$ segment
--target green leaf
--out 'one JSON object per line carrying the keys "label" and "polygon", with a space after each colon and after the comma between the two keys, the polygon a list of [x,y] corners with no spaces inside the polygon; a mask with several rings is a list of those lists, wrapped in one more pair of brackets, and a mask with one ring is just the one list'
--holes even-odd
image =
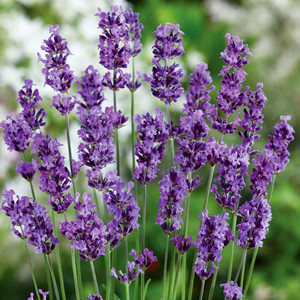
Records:
{"label": "green leaf", "polygon": [[146,283],[145,285],[144,294],[144,299],[145,299],[149,285],[151,281],[151,278],[149,278]]}

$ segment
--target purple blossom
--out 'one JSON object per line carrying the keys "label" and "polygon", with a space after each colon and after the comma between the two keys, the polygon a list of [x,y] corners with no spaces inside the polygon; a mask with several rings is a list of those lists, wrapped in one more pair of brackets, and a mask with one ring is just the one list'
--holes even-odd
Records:
{"label": "purple blossom", "polygon": [[151,251],[147,248],[145,248],[143,252],[136,253],[136,252],[133,248],[129,255],[132,256],[136,264],[140,269],[144,270],[150,267],[153,262],[157,261],[157,257],[153,255],[153,251]]}
{"label": "purple blossom", "polygon": [[116,6],[112,5],[109,12],[103,12],[99,7],[96,15],[100,18],[98,26],[101,29],[102,33],[99,37],[99,43],[98,48],[100,51],[100,64],[106,68],[110,70],[121,68],[126,68],[130,58],[131,54],[131,48],[128,39],[129,29],[124,19],[124,15],[125,11],[122,6]]}
{"label": "purple blossom", "polygon": [[133,182],[129,182],[127,190],[123,190],[126,184],[120,181],[116,183],[115,189],[110,190],[102,196],[105,202],[106,201],[108,213],[112,215],[113,217],[111,225],[114,232],[121,234],[121,236],[125,237],[135,229],[139,227],[138,221],[140,209],[134,195],[130,191],[134,186]]}
{"label": "purple blossom", "polygon": [[70,67],[67,63],[67,57],[71,54],[68,45],[67,41],[60,35],[59,30],[59,25],[49,26],[50,38],[49,36],[48,40],[44,40],[44,45],[41,46],[41,49],[46,52],[45,58],[42,58],[38,52],[38,58],[44,65],[42,72],[45,76],[45,83],[51,87],[56,91],[62,93],[67,92],[70,88],[74,79],[73,71],[70,70]]}
{"label": "purple blossom", "polygon": [[142,45],[140,42],[141,35],[141,31],[144,27],[143,24],[139,23],[139,13],[134,13],[131,8],[129,10],[125,10],[124,13],[124,20],[128,27],[128,33],[127,38],[131,43],[132,44],[131,49],[131,56],[135,56],[139,53],[140,53]]}
{"label": "purple blossom", "polygon": [[127,262],[128,268],[128,277],[126,273],[124,273],[120,270],[117,272],[121,275],[117,275],[115,268],[112,268],[110,274],[112,276],[113,276],[120,282],[127,285],[130,285],[132,281],[133,281],[137,278],[140,273],[144,273],[142,269],[140,269],[139,265],[134,262],[129,262],[129,261]]}
{"label": "purple blossom", "polygon": [[101,219],[99,219],[98,213],[94,211],[95,206],[93,203],[91,194],[84,193],[82,199],[82,203],[78,201],[78,195],[76,199],[74,208],[78,213],[75,221],[66,221],[60,223],[60,233],[66,237],[67,239],[71,240],[72,249],[78,249],[80,258],[88,261],[92,261],[96,259],[100,256],[105,254],[105,249],[107,245],[107,231],[106,227]]}
{"label": "purple blossom", "polygon": [[99,170],[87,170],[86,175],[85,175],[88,179],[88,184],[90,187],[98,189],[100,191],[104,191],[106,192],[111,189],[115,189],[117,183],[120,179],[119,175],[118,177],[117,175],[117,171],[115,170],[111,172],[106,173],[104,177],[102,174],[100,174]]}
{"label": "purple blossom", "polygon": [[45,208],[37,203],[35,200],[25,196],[20,197],[15,194],[13,190],[4,190],[2,196],[4,197],[1,208],[5,211],[5,215],[10,217],[12,225],[12,230],[19,238],[23,239],[28,238],[28,243],[34,246],[37,253],[40,252],[47,254],[51,253],[55,246],[60,241],[53,236],[53,226],[51,223],[51,218],[47,216],[47,212]]}
{"label": "purple blossom", "polygon": [[248,248],[249,249],[263,246],[262,240],[265,239],[266,235],[268,232],[269,223],[272,219],[271,208],[266,199],[259,199],[253,198],[252,200],[241,205],[237,213],[242,217],[241,222],[238,226],[238,235],[237,244],[244,248]]}
{"label": "purple blossom", "polygon": [[113,76],[111,76],[111,72],[107,72],[103,77],[103,86],[105,86],[112,90],[114,90],[116,91],[123,88],[127,85],[130,80],[130,74],[126,73],[124,73],[121,69],[117,69],[113,72]]}
{"label": "purple blossom", "polygon": [[22,113],[26,121],[32,129],[33,130],[35,130],[46,124],[44,121],[44,117],[46,116],[46,111],[42,108],[38,110],[37,109],[38,107],[37,102],[42,101],[42,98],[40,97],[38,89],[33,90],[33,81],[30,79],[25,79],[24,82],[24,86],[19,90],[17,99],[18,101],[21,105],[23,109]]}
{"label": "purple blossom", "polygon": [[186,102],[184,105],[184,110],[189,114],[194,111],[201,109],[205,116],[210,115],[216,116],[216,109],[213,104],[209,103],[210,99],[210,92],[216,87],[212,86],[208,87],[212,82],[212,79],[208,70],[207,64],[201,61],[197,66],[194,72],[190,74],[190,78],[188,92],[186,95]]}
{"label": "purple blossom", "polygon": [[219,286],[224,288],[224,295],[226,299],[227,300],[234,300],[243,299],[242,288],[237,285],[237,283],[235,283],[232,281],[225,283]]}
{"label": "purple blossom", "polygon": [[263,86],[263,83],[257,83],[257,90],[254,92],[250,91],[248,94],[248,100],[246,103],[246,108],[244,108],[244,116],[243,120],[241,120],[239,125],[244,129],[244,132],[239,132],[240,137],[243,139],[242,145],[250,150],[252,145],[253,145],[255,141],[261,136],[257,132],[261,130],[262,128],[261,124],[263,123],[263,119],[264,117],[262,113],[263,107],[264,109],[264,104],[267,100],[262,90]]}
{"label": "purple blossom", "polygon": [[154,57],[152,61],[153,66],[152,69],[152,74],[149,76],[145,75],[145,80],[150,84],[152,93],[156,97],[163,101],[168,105],[173,101],[176,102],[179,97],[183,94],[184,90],[181,86],[179,79],[183,76],[183,72],[181,68],[179,68],[179,64],[175,63],[169,65],[168,61],[176,57],[180,57],[184,52],[182,45],[182,39],[179,37],[184,33],[179,28],[178,24],[176,25],[168,23],[165,26],[159,25],[154,34],[156,34],[156,40],[153,49]]}
{"label": "purple blossom", "polygon": [[91,294],[86,298],[89,300],[103,300],[102,296],[100,295],[95,294]]}
{"label": "purple blossom", "polygon": [[56,94],[58,95],[53,96],[52,103],[50,106],[50,107],[54,107],[63,115],[67,115],[74,109],[76,102],[77,102],[75,97],[73,96],[63,96],[60,94]]}
{"label": "purple blossom", "polygon": [[31,181],[38,167],[38,161],[35,159],[33,159],[31,163],[29,162],[27,162],[19,161],[15,170],[18,174],[19,174],[25,179],[29,181]]}
{"label": "purple blossom", "polygon": [[136,75],[134,80],[133,78],[134,81],[128,81],[126,87],[127,85],[127,87],[131,92],[135,92],[141,85],[141,81],[142,75],[140,72],[136,71]]}
{"label": "purple blossom", "polygon": [[29,147],[30,143],[30,139],[33,134],[32,129],[24,118],[23,114],[19,114],[11,113],[10,115],[6,116],[6,120],[2,121],[0,125],[3,129],[4,136],[4,140],[8,147],[9,152],[14,150],[20,152],[25,151]]}
{"label": "purple blossom", "polygon": [[84,72],[84,76],[82,76],[81,80],[77,82],[78,86],[78,88],[77,92],[81,97],[83,101],[80,101],[79,104],[81,106],[88,111],[89,110],[96,106],[97,107],[101,106],[101,105],[105,99],[103,91],[103,87],[102,78],[98,70],[96,69],[91,65],[89,65]]}
{"label": "purple blossom", "polygon": [[293,134],[295,132],[292,126],[287,123],[291,118],[289,115],[287,116],[281,116],[280,118],[282,122],[275,125],[273,129],[272,135],[269,135],[269,142],[265,148],[273,151],[275,155],[275,173],[282,171],[285,167],[289,160],[288,158],[290,154],[287,148],[290,142],[294,139]]}
{"label": "purple blossom", "polygon": [[[47,292],[43,292],[40,288],[39,291],[39,292],[43,297],[43,299],[41,300],[46,300],[48,295],[49,295],[49,294],[48,290]],[[33,294],[31,291],[30,296],[27,300],[34,300],[34,292]]]}
{"label": "purple blossom", "polygon": [[170,234],[176,230],[180,229],[182,221],[181,214],[183,210],[183,206],[184,196],[187,195],[187,188],[186,177],[184,173],[178,167],[174,167],[163,174],[163,179],[159,182],[160,186],[159,193],[160,191],[160,196],[158,208],[158,214],[155,223],[160,224],[162,228],[166,233],[166,234]]}
{"label": "purple blossom", "polygon": [[189,250],[191,246],[195,244],[193,241],[191,236],[187,236],[185,239],[185,237],[181,237],[180,234],[176,234],[171,240],[173,241],[174,245],[174,246],[180,254],[183,254]]}
{"label": "purple blossom", "polygon": [[[214,270],[218,268],[215,263],[220,262],[222,258],[221,254],[223,249],[229,242],[229,241],[234,239],[226,221],[229,217],[228,218],[228,213],[208,217],[208,211],[203,209],[202,215],[198,216],[202,221],[201,227],[199,228],[196,243],[195,241],[195,246],[198,252],[197,257],[194,268],[194,272],[203,280],[208,279],[214,272]],[[208,263],[212,264],[209,267]]]}
{"label": "purple blossom", "polygon": [[158,170],[158,165],[161,161],[164,154],[165,147],[167,135],[167,130],[163,114],[159,108],[156,108],[155,111],[156,116],[154,118],[148,113],[142,116],[136,115],[134,120],[137,124],[137,142],[135,146],[135,154],[137,158],[137,166],[135,172],[131,175],[136,179],[142,184],[149,183],[151,180],[156,178]]}
{"label": "purple blossom", "polygon": [[249,155],[245,148],[239,145],[233,147],[227,148],[223,153],[223,157],[221,158],[220,165],[219,169],[217,171],[218,175],[214,181],[218,183],[220,187],[220,192],[215,184],[212,186],[212,190],[218,203],[225,208],[230,208],[234,212],[237,208],[238,203],[241,196],[240,192],[242,191],[246,184],[245,185],[244,177],[247,173],[249,162]]}

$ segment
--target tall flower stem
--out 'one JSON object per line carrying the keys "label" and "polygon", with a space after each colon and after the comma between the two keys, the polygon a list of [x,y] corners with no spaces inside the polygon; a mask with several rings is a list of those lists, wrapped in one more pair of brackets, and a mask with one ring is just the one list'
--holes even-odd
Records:
{"label": "tall flower stem", "polygon": [[[115,134],[116,152],[116,163],[117,173],[120,177],[120,154],[119,143],[118,128],[116,128],[115,130]],[[116,91],[117,90],[113,89],[113,102],[114,110],[116,113],[117,109],[117,106]],[[113,75],[113,84],[115,84],[115,81],[116,71],[114,68]]]}
{"label": "tall flower stem", "polygon": [[73,163],[72,158],[72,153],[70,137],[69,119],[68,113],[66,116],[66,128],[67,136],[68,150],[69,160],[71,176],[72,181],[73,191],[74,197],[76,193],[76,189],[74,181]]}
{"label": "tall flower stem", "polygon": [[93,279],[94,286],[96,294],[99,294],[99,290],[98,285],[97,278],[94,266],[94,262],[92,261],[90,261],[90,265]]}
{"label": "tall flower stem", "polygon": [[106,249],[105,261],[106,263],[106,298],[104,299],[109,300],[110,298],[110,278],[111,260],[111,252],[108,245],[108,247]]}
{"label": "tall flower stem", "polygon": [[33,269],[29,253],[28,248],[26,241],[27,240],[24,240],[26,252],[31,273],[34,286],[36,295],[38,299],[39,300],[40,300],[40,296],[38,290],[38,288],[36,280]]}
{"label": "tall flower stem", "polygon": [[[203,205],[203,210],[207,208],[208,201],[212,183],[215,167],[215,165],[212,165],[210,169],[209,176],[207,184],[205,197]],[[195,272],[194,274],[193,268],[191,271],[189,289],[188,296],[188,300],[191,300],[192,298],[194,282]],[[197,254],[197,249],[195,249],[194,252],[193,262],[197,261],[196,260]],[[220,139],[221,142],[223,136],[221,134]],[[200,220],[200,227],[202,222]]]}
{"label": "tall flower stem", "polygon": [[126,300],[130,300],[129,286],[128,284],[125,284],[126,298]]}
{"label": "tall flower stem", "polygon": [[[256,259],[258,253],[259,247],[256,247],[254,250],[251,261],[245,286],[243,293],[244,297],[245,300],[250,284],[253,272]],[[272,195],[274,190],[275,182],[276,178],[276,174],[273,174],[272,179],[272,183],[267,200],[268,198],[268,202],[270,205]]]}
{"label": "tall flower stem", "polygon": [[212,280],[209,293],[208,300],[212,300],[213,298],[214,292],[216,281],[218,274],[219,268],[218,268],[216,269],[215,269]]}
{"label": "tall flower stem", "polygon": [[[57,266],[58,272],[60,284],[61,289],[62,297],[63,300],[66,300],[66,297],[64,283],[62,267],[60,255],[59,245],[57,243],[55,247],[55,251]],[[51,212],[54,228],[53,233],[54,237],[57,237],[56,231],[57,233],[57,228],[55,220],[55,215],[53,210],[51,210]]]}
{"label": "tall flower stem", "polygon": [[52,280],[53,285],[57,300],[60,300],[60,298],[57,284],[55,276],[51,263],[48,253],[47,256],[45,253],[46,257],[47,266],[49,269]]}
{"label": "tall flower stem", "polygon": [[162,298],[163,300],[167,300],[166,298],[166,294],[167,272],[168,253],[169,245],[169,234],[167,234],[166,241],[165,250],[164,263],[163,280],[163,286],[162,293],[163,297]]}
{"label": "tall flower stem", "polygon": [[[234,254],[234,241],[231,241],[231,249],[230,256],[229,265],[228,269],[227,282],[231,280],[233,264]],[[232,226],[232,234],[235,238],[236,228],[237,214],[236,211],[233,215]]]}
{"label": "tall flower stem", "polygon": [[44,259],[46,274],[47,283],[49,292],[49,296],[50,300],[53,300],[53,292],[51,280],[50,269],[49,271],[48,264],[46,254],[44,254]]}
{"label": "tall flower stem", "polygon": [[171,294],[173,295],[171,299],[174,300],[176,299],[177,283],[178,285],[179,271],[180,267],[182,258],[182,254],[179,254],[178,260],[177,261],[175,275],[175,279],[173,287],[172,292]]}
{"label": "tall flower stem", "polygon": [[244,282],[244,277],[245,273],[246,261],[247,257],[246,257],[243,262],[242,267],[240,281],[240,286],[243,290]]}
{"label": "tall flower stem", "polygon": [[[143,254],[145,247],[145,239],[146,221],[146,210],[147,206],[146,202],[147,198],[147,186],[145,183],[143,186],[143,203],[142,210],[143,208],[142,223],[142,233],[141,250]],[[141,276],[141,300],[145,299],[144,298],[144,288],[145,280],[144,273],[142,273]]]}
{"label": "tall flower stem", "polygon": [[234,280],[235,284],[238,280],[238,278],[240,274],[242,267],[243,264],[245,259],[246,259],[247,250],[249,249],[245,248],[244,248],[241,259],[238,269],[236,273],[236,275]]}
{"label": "tall flower stem", "polygon": [[78,280],[77,272],[76,261],[76,254],[74,249],[71,249],[71,255],[72,265],[73,277],[74,281],[75,289],[76,300],[80,300],[80,294]]}
{"label": "tall flower stem", "polygon": [[204,291],[205,284],[205,280],[201,280],[201,287],[199,296],[199,300],[202,300],[203,299]]}

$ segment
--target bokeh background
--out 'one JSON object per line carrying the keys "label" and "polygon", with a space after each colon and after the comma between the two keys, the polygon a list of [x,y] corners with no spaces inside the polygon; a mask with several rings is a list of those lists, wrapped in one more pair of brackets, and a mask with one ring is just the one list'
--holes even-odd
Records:
{"label": "bokeh background", "polygon": [[[106,11],[111,4],[121,4],[127,7],[131,7],[140,14],[140,19],[145,28],[142,32],[143,49],[137,60],[137,69],[144,73],[149,73],[151,66],[151,48],[154,41],[153,32],[159,24],[172,23],[179,23],[184,34],[184,43],[185,53],[180,61],[185,74],[182,83],[186,88],[189,75],[200,60],[205,61],[208,65],[217,91],[220,85],[218,74],[222,66],[222,60],[218,58],[226,43],[224,36],[227,31],[245,40],[253,54],[246,68],[248,74],[247,83],[253,90],[258,82],[263,82],[265,95],[269,98],[264,110],[265,121],[261,139],[256,145],[258,149],[262,149],[275,123],[279,122],[280,115],[291,115],[292,119],[291,123],[295,130],[295,139],[290,146],[290,163],[284,171],[278,175],[272,201],[273,218],[268,236],[259,254],[248,299],[299,299],[300,273],[300,149],[299,145],[300,109],[300,1],[292,0],[147,0],[118,1],[90,0],[0,0],[0,121],[11,111],[19,111],[16,100],[17,91],[23,84],[23,80],[29,77],[33,79],[42,94],[47,112],[47,133],[58,137],[60,142],[65,143],[64,122],[57,113],[49,108],[52,91],[47,87],[43,87],[42,65],[37,63],[37,54],[44,39],[48,37],[48,26],[52,24],[60,24],[61,34],[67,39],[72,53],[69,63],[78,76],[90,64],[98,66],[97,44],[98,40],[97,19],[94,15],[99,7]],[[10,233],[10,222],[0,211],[0,299],[27,299],[33,288],[23,243]],[[8,152],[4,143],[2,131],[0,131],[0,190],[13,188],[19,194],[30,195],[29,188],[24,180],[17,177],[14,170],[19,159],[18,153]],[[148,202],[147,247],[151,248],[162,262],[164,251],[165,237],[160,227],[154,223],[158,201],[158,186],[156,182],[149,187]],[[191,205],[192,214],[189,229],[191,234],[195,237],[198,221],[196,216],[200,213],[208,170],[203,169],[199,175],[204,182],[197,193],[193,194]],[[149,87],[145,82],[136,97],[136,109],[137,113],[153,112],[153,108],[162,104],[151,96]],[[162,263],[153,265],[147,276],[152,278],[147,299],[159,300],[161,285]],[[67,242],[63,240],[62,245],[65,276],[69,299],[73,299],[72,277]],[[45,290],[46,286],[42,255],[34,255],[34,250],[30,248],[39,282],[39,286]],[[123,146],[122,151],[122,176],[129,180],[130,172],[130,150]],[[85,293],[93,292],[92,279],[88,264],[83,264]],[[225,282],[229,251],[225,250],[217,283]],[[129,92],[122,92],[119,96],[120,107],[129,114]],[[71,129],[74,137],[78,128],[76,114],[71,115]],[[97,269],[100,285],[103,280],[103,263],[97,262]],[[182,101],[172,111],[173,120],[177,123]],[[124,128],[121,137],[121,143],[126,146],[129,129]],[[211,198],[209,207],[212,212],[220,213]],[[214,299],[222,299],[221,289],[217,287]],[[165,159],[162,170],[168,169],[169,161]],[[240,251],[236,254],[235,268],[240,258]],[[123,288],[118,286],[118,292],[122,299]],[[130,238],[130,245],[134,248],[134,239]],[[73,138],[73,148],[79,143]],[[40,195],[41,201],[46,201],[45,196]],[[234,137],[226,142],[234,143]],[[81,191],[87,190],[83,184]],[[196,289],[200,286],[196,280]]]}

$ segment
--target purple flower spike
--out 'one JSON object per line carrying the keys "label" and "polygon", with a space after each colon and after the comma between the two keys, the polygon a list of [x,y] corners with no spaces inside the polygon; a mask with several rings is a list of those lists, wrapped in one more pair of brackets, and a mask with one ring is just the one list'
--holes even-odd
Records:
{"label": "purple flower spike", "polygon": [[52,103],[50,106],[51,107],[55,107],[62,115],[66,115],[70,113],[74,108],[77,101],[75,97],[69,96],[63,96],[60,94],[56,94],[58,95],[53,96]]}
{"label": "purple flower spike", "polygon": [[106,227],[101,219],[99,219],[98,213],[94,211],[95,206],[93,203],[91,194],[84,193],[82,199],[82,203],[78,201],[78,196],[75,200],[75,204],[74,209],[78,211],[76,221],[68,221],[60,223],[60,233],[66,237],[67,239],[71,240],[72,249],[78,249],[80,258],[88,261],[92,261],[105,254],[105,249],[107,245],[107,234]]}
{"label": "purple flower spike", "polygon": [[[194,272],[203,280],[208,279],[214,272],[214,270],[218,268],[215,263],[220,262],[222,258],[221,254],[223,249],[229,242],[229,241],[234,239],[226,221],[229,217],[228,218],[228,213],[208,217],[208,211],[203,209],[202,215],[198,217],[202,220],[202,224],[198,231],[197,239],[195,245],[198,251],[197,256],[196,262],[194,268]],[[208,263],[212,263],[211,264],[208,270]]]}
{"label": "purple flower spike", "polygon": [[174,246],[180,254],[183,254],[189,250],[191,246],[195,244],[192,239],[191,236],[187,236],[187,238],[181,237],[180,234],[176,234],[171,240],[173,241],[174,245]]}
{"label": "purple flower spike", "polygon": [[187,103],[184,104],[184,110],[189,114],[194,111],[201,109],[206,117],[211,115],[216,116],[217,112],[215,106],[209,102],[210,98],[210,92],[216,87],[212,86],[208,87],[212,82],[212,79],[208,70],[208,66],[205,62],[200,62],[197,66],[196,70],[190,75],[190,79],[188,92],[186,95],[186,99]]}
{"label": "purple flower spike", "polygon": [[152,263],[156,261],[157,261],[157,257],[153,255],[153,251],[151,251],[147,248],[145,248],[143,253],[139,252],[138,255],[134,249],[133,248],[129,255],[133,257],[135,262],[138,266],[139,268],[144,270],[145,269],[149,268]]}
{"label": "purple flower spike", "polygon": [[45,292],[44,292],[40,289],[39,288],[39,293],[43,296],[43,300],[47,300],[46,299],[49,294],[49,291]]}
{"label": "purple flower spike", "polygon": [[103,300],[102,296],[100,295],[95,294],[91,294],[86,298],[89,300]]}
{"label": "purple flower spike", "polygon": [[149,183],[151,180],[156,178],[158,170],[158,165],[161,161],[164,154],[165,147],[167,135],[168,131],[165,123],[163,114],[159,108],[156,108],[155,111],[156,116],[154,118],[148,113],[142,116],[136,115],[134,121],[138,124],[137,127],[138,136],[137,137],[137,142],[135,146],[135,154],[137,158],[137,166],[135,172],[131,175],[136,179],[142,184]]}
{"label": "purple flower spike", "polygon": [[236,227],[239,227],[238,231],[238,235],[237,244],[244,248],[250,249],[263,246],[262,240],[265,239],[266,235],[268,232],[269,223],[272,219],[271,208],[266,199],[257,199],[255,198],[250,201],[242,205],[239,209],[238,214],[242,216],[241,223]]}
{"label": "purple flower spike", "polygon": [[160,191],[160,196],[158,208],[159,212],[155,221],[156,224],[160,224],[162,228],[166,233],[166,234],[170,234],[176,230],[180,229],[182,221],[181,214],[183,211],[183,205],[184,197],[187,193],[187,188],[186,177],[184,173],[178,167],[174,167],[162,175],[164,176],[160,182],[159,181],[160,186],[159,193]]}
{"label": "purple flower spike", "polygon": [[20,175],[25,179],[29,181],[32,180],[32,179],[39,164],[37,160],[35,159],[33,159],[31,163],[29,162],[27,162],[19,161],[15,170],[18,174],[22,174]]}
{"label": "purple flower spike", "polygon": [[71,54],[66,39],[62,38],[59,32],[59,25],[49,26],[50,38],[49,36],[48,40],[44,40],[44,45],[41,46],[41,49],[46,52],[45,58],[42,58],[38,52],[38,60],[44,63],[44,67],[41,72],[45,75],[45,83],[51,87],[56,91],[63,93],[68,91],[70,88],[74,79],[73,71],[70,70],[70,67],[67,63],[67,57]]}
{"label": "purple flower spike", "polygon": [[225,283],[219,286],[224,288],[224,295],[226,299],[227,300],[234,300],[243,299],[242,288],[237,285],[237,283],[235,283],[232,281]]}
{"label": "purple flower spike", "polygon": [[14,150],[20,152],[24,151],[28,148],[30,143],[29,139],[34,135],[32,129],[24,118],[23,114],[18,114],[12,113],[7,116],[5,120],[0,123],[0,125],[3,129],[4,136],[4,140],[7,146],[9,151],[13,151]]}
{"label": "purple flower spike", "polygon": [[121,275],[117,275],[117,274],[114,268],[111,269],[110,275],[113,276],[120,282],[127,285],[130,285],[132,281],[133,281],[137,278],[139,274],[144,273],[142,269],[140,269],[139,265],[134,262],[129,262],[129,260],[127,264],[128,266],[128,278],[127,275],[120,270],[117,272]]}
{"label": "purple flower spike", "polygon": [[32,291],[30,294],[30,297],[26,299],[29,300],[34,300],[34,293]]}
{"label": "purple flower spike", "polygon": [[125,87],[128,83],[130,79],[130,74],[125,73],[120,69],[116,69],[115,73],[114,71],[113,79],[111,79],[111,72],[107,72],[103,77],[103,85],[108,87],[109,89],[114,90],[116,91]]}
{"label": "purple flower spike", "polygon": [[282,116],[279,118],[283,121],[275,125],[273,129],[272,135],[269,136],[269,142],[266,146],[266,149],[272,150],[275,155],[275,174],[283,170],[289,161],[288,157],[289,157],[290,153],[287,149],[290,142],[294,140],[293,133],[295,132],[292,126],[286,123],[292,119],[289,115],[287,116]]}
{"label": "purple flower spike", "polygon": [[175,25],[168,23],[164,26],[160,25],[154,33],[156,36],[156,40],[153,49],[154,57],[152,61],[153,67],[151,76],[144,75],[146,81],[150,84],[152,93],[156,97],[163,101],[168,105],[173,101],[176,102],[179,97],[183,94],[184,90],[179,81],[182,76],[183,78],[183,72],[181,68],[179,68],[179,64],[175,63],[169,65],[167,61],[176,57],[180,57],[184,52],[182,45],[182,39],[179,37],[184,33],[179,28],[179,24]]}

